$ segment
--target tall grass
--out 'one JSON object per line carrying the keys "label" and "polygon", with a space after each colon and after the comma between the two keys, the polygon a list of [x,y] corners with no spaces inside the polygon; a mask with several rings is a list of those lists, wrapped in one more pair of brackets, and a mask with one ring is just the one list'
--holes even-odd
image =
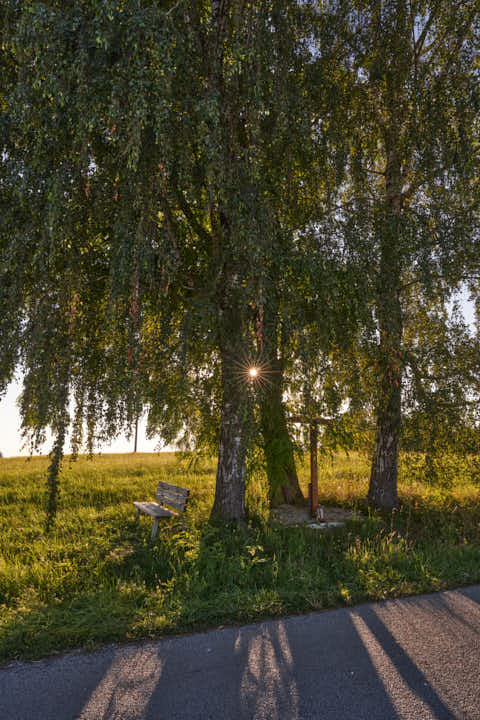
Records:
{"label": "tall grass", "polygon": [[[363,521],[351,521],[345,528],[324,534],[303,527],[287,528],[269,523],[265,481],[261,473],[252,473],[247,492],[250,523],[243,529],[221,528],[207,524],[214,493],[215,463],[212,459],[192,472],[171,454],[104,455],[65,464],[55,529],[45,535],[45,475],[48,459],[0,459],[0,658],[33,658],[78,646],[89,648],[108,641],[147,637],[324,608],[480,582],[480,503],[478,486],[463,472],[452,487],[426,485],[404,465],[400,486],[401,510],[391,518],[368,514],[365,502],[368,479],[368,460],[354,453],[321,460],[319,490],[321,502],[354,508],[365,513]],[[143,517],[136,523],[132,500],[151,499],[160,478],[192,489],[185,533],[175,521],[163,524],[155,541],[150,542],[151,519]],[[300,481],[305,492],[308,481],[308,465],[300,467]]]}

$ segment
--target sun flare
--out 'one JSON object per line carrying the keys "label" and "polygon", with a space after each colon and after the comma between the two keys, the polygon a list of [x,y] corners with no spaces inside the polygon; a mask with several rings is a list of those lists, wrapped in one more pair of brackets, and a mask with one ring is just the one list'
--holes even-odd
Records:
{"label": "sun flare", "polygon": [[235,359],[233,362],[235,369],[234,371],[237,376],[238,380],[244,387],[248,387],[251,390],[257,390],[263,388],[271,382],[270,376],[272,371],[267,360],[259,354],[255,355],[252,354],[241,359]]}

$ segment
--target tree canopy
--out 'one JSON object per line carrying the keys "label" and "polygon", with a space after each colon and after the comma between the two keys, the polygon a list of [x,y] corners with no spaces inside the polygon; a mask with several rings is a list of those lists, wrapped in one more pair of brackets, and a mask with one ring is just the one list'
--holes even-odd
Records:
{"label": "tree canopy", "polygon": [[[247,453],[257,445],[263,448],[273,501],[301,502],[288,417],[290,410],[327,414],[341,436],[347,419],[367,414],[378,425],[369,496],[373,506],[396,507],[396,473],[402,417],[448,401],[459,410],[473,401],[469,388],[478,388],[478,364],[467,331],[449,319],[448,303],[464,282],[478,294],[479,140],[479,2],[296,2],[292,0],[160,2],[107,0],[3,3],[0,67],[1,194],[0,259],[0,389],[4,389],[19,366],[25,375],[21,406],[24,433],[38,448],[50,426],[55,436],[50,473],[50,516],[54,516],[60,463],[69,427],[74,451],[132,427],[140,412],[147,409],[150,434],[219,452],[214,513],[225,520],[243,521]],[[455,393],[444,390],[442,363],[459,371]],[[439,342],[431,353],[428,326],[437,327]],[[256,382],[246,376],[251,364],[261,369]],[[469,356],[467,373],[456,358]]]}

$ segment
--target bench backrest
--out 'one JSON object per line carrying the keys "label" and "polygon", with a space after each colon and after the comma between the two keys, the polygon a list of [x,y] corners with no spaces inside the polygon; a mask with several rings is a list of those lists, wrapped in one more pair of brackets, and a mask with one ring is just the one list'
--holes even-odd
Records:
{"label": "bench backrest", "polygon": [[156,495],[156,499],[162,504],[168,505],[182,512],[185,512],[190,490],[175,485],[160,481],[157,488]]}

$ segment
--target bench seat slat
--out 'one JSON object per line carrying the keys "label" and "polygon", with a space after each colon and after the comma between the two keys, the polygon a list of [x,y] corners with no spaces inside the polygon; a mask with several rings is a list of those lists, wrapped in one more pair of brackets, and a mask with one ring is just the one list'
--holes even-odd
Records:
{"label": "bench seat slat", "polygon": [[170,517],[178,515],[176,512],[163,507],[156,503],[152,502],[133,502],[134,506],[140,511],[153,517]]}

